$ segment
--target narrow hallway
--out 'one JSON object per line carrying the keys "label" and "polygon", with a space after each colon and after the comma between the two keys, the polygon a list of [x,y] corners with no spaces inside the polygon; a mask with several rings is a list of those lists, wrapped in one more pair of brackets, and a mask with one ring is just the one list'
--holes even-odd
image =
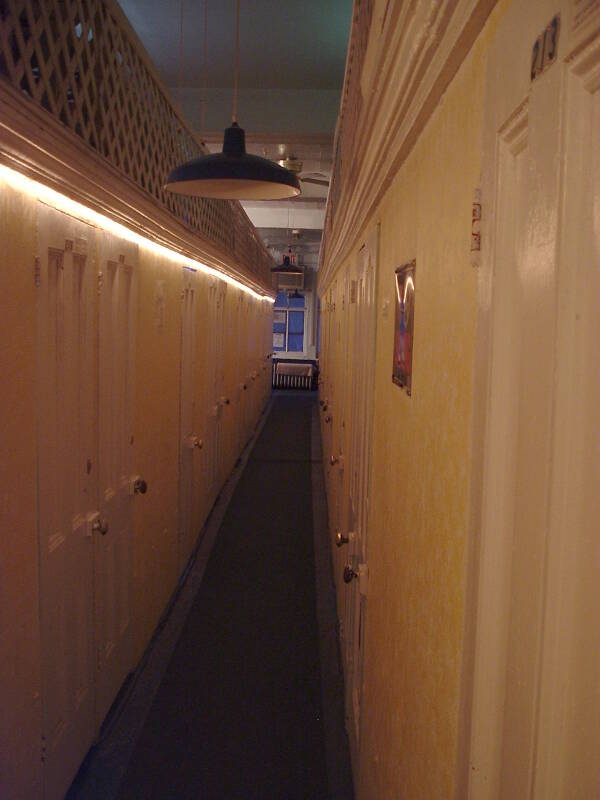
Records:
{"label": "narrow hallway", "polygon": [[[319,637],[335,631],[334,608],[330,601],[330,621],[317,620],[314,532],[313,472],[322,470],[319,453],[315,453],[315,396],[300,393],[277,395],[227,507],[195,599],[139,735],[117,795],[122,800],[133,798],[343,798],[352,796],[349,759],[343,728],[343,704],[339,663],[320,664],[319,650],[332,651]],[[323,706],[327,715],[336,715],[337,742],[326,745]],[[78,791],[71,790],[71,796],[86,797],[85,774]],[[321,672],[325,670],[323,686],[335,686],[322,694]],[[333,594],[330,570],[325,580]],[[328,539],[323,535],[322,562]],[[329,781],[326,751],[331,762]]]}

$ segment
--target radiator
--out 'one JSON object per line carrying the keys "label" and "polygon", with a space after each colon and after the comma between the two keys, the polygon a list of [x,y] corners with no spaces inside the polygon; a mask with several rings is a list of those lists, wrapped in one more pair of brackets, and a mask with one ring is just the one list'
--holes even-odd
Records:
{"label": "radiator", "polygon": [[312,386],[314,370],[313,365],[300,362],[294,364],[273,362],[272,387],[275,389],[296,389],[311,390]]}

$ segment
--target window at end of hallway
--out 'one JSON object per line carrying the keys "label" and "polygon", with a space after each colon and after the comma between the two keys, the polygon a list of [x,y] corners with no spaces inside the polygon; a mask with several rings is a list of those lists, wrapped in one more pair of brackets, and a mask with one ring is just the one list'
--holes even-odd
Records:
{"label": "window at end of hallway", "polygon": [[304,352],[304,328],[305,306],[305,296],[297,292],[289,293],[282,291],[277,294],[274,307],[273,340],[273,350],[277,352]]}

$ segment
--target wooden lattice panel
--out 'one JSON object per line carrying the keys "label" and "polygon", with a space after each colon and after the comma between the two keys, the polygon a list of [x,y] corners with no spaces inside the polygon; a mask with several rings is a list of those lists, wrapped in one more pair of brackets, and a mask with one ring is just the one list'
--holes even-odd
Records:
{"label": "wooden lattice panel", "polygon": [[70,129],[204,239],[231,253],[237,262],[269,284],[271,260],[239,203],[180,196],[165,192],[162,187],[167,175],[176,165],[206,152],[176,114],[165,92],[149,67],[138,42],[110,0],[0,0],[0,77],[7,79]]}

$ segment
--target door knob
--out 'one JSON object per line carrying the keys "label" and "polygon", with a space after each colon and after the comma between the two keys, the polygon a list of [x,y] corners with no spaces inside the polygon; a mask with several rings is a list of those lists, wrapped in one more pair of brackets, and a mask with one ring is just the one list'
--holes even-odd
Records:
{"label": "door knob", "polygon": [[333,455],[331,455],[330,460],[330,465],[333,466],[338,463],[339,459],[337,456]]}
{"label": "door knob", "polygon": [[325,418],[325,423],[330,423],[332,419],[331,415],[327,415]]}
{"label": "door knob", "polygon": [[140,477],[139,477],[134,480],[133,490],[135,494],[145,494],[147,491],[147,482]]}
{"label": "door knob", "polygon": [[337,531],[335,537],[335,543],[337,547],[341,547],[343,545],[348,543],[349,541],[349,537],[343,535],[342,531]]}
{"label": "door knob", "polygon": [[107,533],[109,528],[107,520],[103,518],[99,517],[98,519],[93,522],[92,529],[95,532],[99,532],[103,537]]}
{"label": "door knob", "polygon": [[349,564],[344,567],[343,578],[344,582],[347,584],[351,583],[352,580],[359,577],[359,573],[354,570]]}
{"label": "door knob", "polygon": [[196,435],[192,435],[188,437],[187,441],[189,449],[202,449],[203,445],[203,441]]}

